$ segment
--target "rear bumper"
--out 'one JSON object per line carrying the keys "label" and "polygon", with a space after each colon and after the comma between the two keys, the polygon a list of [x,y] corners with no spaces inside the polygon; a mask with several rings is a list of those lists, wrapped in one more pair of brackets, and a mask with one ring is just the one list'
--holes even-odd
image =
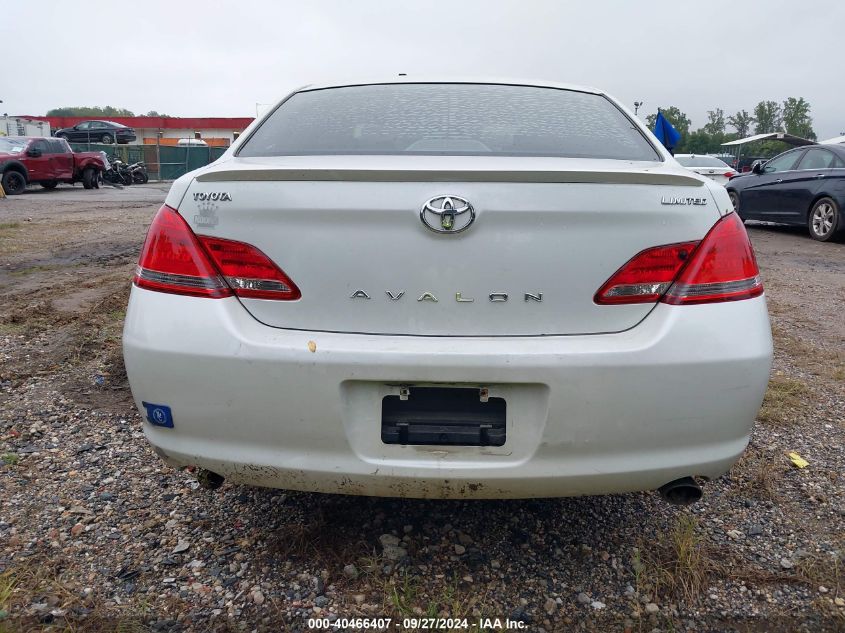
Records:
{"label": "rear bumper", "polygon": [[[237,482],[281,488],[367,495],[448,498],[508,498],[582,495],[654,489],[676,478],[691,475],[715,477],[725,472],[743,451],[768,381],[772,350],[765,298],[722,304],[676,307],[660,304],[639,327],[615,335],[500,338],[452,338],[342,334],[274,329],[256,322],[234,298],[217,300],[174,296],[133,288],[124,330],[124,356],[133,394],[140,409],[142,401],[171,406],[174,426],[162,429],[144,420],[145,435],[165,460],[174,465],[200,465]],[[491,395],[507,400],[507,440],[502,447],[389,446],[381,442],[381,399],[398,391],[400,384],[445,384],[489,387]]]}

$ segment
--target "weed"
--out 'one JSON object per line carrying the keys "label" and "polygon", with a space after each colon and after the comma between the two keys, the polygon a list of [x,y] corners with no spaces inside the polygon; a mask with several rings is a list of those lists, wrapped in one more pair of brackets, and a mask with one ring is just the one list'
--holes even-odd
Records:
{"label": "weed", "polygon": [[484,598],[461,587],[459,578],[455,575],[449,580],[431,587],[423,588],[419,577],[406,571],[400,576],[387,580],[383,589],[387,599],[388,606],[396,616],[447,617],[458,620],[470,617],[474,607]]}
{"label": "weed", "polygon": [[814,588],[825,586],[834,597],[842,595],[845,590],[843,583],[845,575],[841,553],[837,552],[811,554],[801,558],[796,562],[796,571],[800,579],[806,582]]}
{"label": "weed", "polygon": [[773,459],[754,447],[749,447],[732,471],[737,482],[737,490],[745,494],[773,500],[777,500],[777,487],[784,474],[783,464],[777,457]]}
{"label": "weed", "polygon": [[19,456],[15,453],[7,453],[2,455],[2,461],[4,464],[13,466],[19,464]]}
{"label": "weed", "polygon": [[770,380],[762,405],[757,417],[760,422],[775,424],[786,424],[795,420],[799,414],[798,410],[810,394],[810,390],[804,382],[781,375],[774,375]]}
{"label": "weed", "polygon": [[414,576],[404,572],[400,581],[391,583],[389,595],[391,604],[394,610],[403,616],[411,616],[415,614],[414,609],[418,596],[419,588],[419,580]]}
{"label": "weed", "polygon": [[20,612],[33,602],[49,597],[56,608],[70,614],[82,609],[87,613],[83,620],[78,620],[69,615],[56,622],[52,630],[72,633],[148,633],[149,629],[143,623],[144,616],[148,615],[148,606],[136,607],[107,607],[98,600],[96,592],[88,597],[83,597],[77,588],[73,588],[69,581],[75,573],[64,559],[29,559],[29,560],[0,574],[0,610],[7,615],[0,622],[0,633],[10,633],[16,631],[44,630],[28,617]]}
{"label": "weed", "polygon": [[821,347],[802,340],[788,333],[782,327],[772,326],[773,338],[776,350],[784,353],[801,368],[817,376],[838,381],[845,380],[845,354],[840,347],[828,348]]}
{"label": "weed", "polygon": [[641,590],[647,591],[656,596],[663,596],[676,600],[682,600],[689,604],[694,604],[708,584],[710,578],[717,569],[718,564],[713,551],[699,534],[697,518],[690,514],[683,514],[671,529],[659,535],[657,539],[646,546],[642,546],[636,551],[633,563],[636,581]]}
{"label": "weed", "polygon": [[10,600],[18,581],[11,569],[0,574],[0,611],[9,612],[10,608]]}

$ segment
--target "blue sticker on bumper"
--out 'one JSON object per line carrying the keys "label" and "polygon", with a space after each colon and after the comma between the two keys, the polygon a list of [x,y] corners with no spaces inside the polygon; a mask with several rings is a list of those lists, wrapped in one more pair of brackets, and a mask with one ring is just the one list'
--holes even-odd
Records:
{"label": "blue sticker on bumper", "polygon": [[170,428],[174,427],[173,419],[171,409],[169,406],[145,402],[142,402],[142,406],[145,407],[147,420],[152,425],[161,427]]}

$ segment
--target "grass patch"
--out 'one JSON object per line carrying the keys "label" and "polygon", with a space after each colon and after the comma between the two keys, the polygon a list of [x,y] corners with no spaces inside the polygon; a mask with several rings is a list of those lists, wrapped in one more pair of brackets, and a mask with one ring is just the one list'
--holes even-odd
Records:
{"label": "grass patch", "polygon": [[17,579],[11,570],[0,574],[0,611],[3,611],[7,613],[10,611],[10,603],[12,595],[17,584]]}
{"label": "grass patch", "polygon": [[772,332],[776,350],[784,353],[788,356],[801,368],[815,375],[837,381],[845,380],[845,353],[840,349],[826,349],[806,342],[789,334],[781,327],[773,324]]}
{"label": "grass patch", "polygon": [[776,460],[766,460],[764,459],[759,461],[751,479],[752,488],[757,491],[765,498],[772,499],[776,498],[777,486],[783,476],[783,468],[780,468]]}
{"label": "grass patch", "polygon": [[[406,570],[401,573],[384,579],[381,589],[384,596],[383,607],[385,614],[395,617],[438,617],[460,619],[476,619],[474,613],[480,613],[486,593],[480,595],[474,587],[462,586],[461,581],[457,574],[448,579],[433,579],[427,576],[421,577]],[[487,631],[483,628],[478,631]]]}
{"label": "grass patch", "polygon": [[735,469],[742,474],[739,478],[739,489],[756,497],[772,500],[779,500],[778,487],[784,473],[784,466],[781,455],[774,459],[750,447],[743,456]]}
{"label": "grass patch", "polygon": [[360,536],[354,514],[345,509],[346,500],[340,498],[334,503],[320,505],[316,511],[300,519],[287,524],[268,538],[268,551],[274,559],[281,561],[307,560],[311,563],[327,570],[334,579],[342,579],[342,568],[350,561],[357,560],[367,554],[369,547]]}
{"label": "grass patch", "polygon": [[[369,602],[380,601],[380,614],[399,619],[406,617],[436,617],[473,620],[493,614],[486,614],[489,593],[483,584],[474,584],[461,576],[472,572],[452,569],[450,573],[441,576],[422,573],[413,566],[401,568],[385,574],[384,568],[389,562],[378,553],[356,559],[360,576],[347,589],[350,594],[360,593],[372,596]],[[479,633],[486,633],[488,629],[480,626]]]}
{"label": "grass patch", "polygon": [[116,322],[122,325],[126,315],[125,309],[118,309],[107,312],[106,316],[109,321]]}
{"label": "grass patch", "polygon": [[810,390],[804,382],[784,376],[776,375],[771,378],[760,410],[757,417],[760,422],[774,424],[787,424],[794,421],[798,417],[802,417],[799,410],[811,394]]}
{"label": "grass patch", "polygon": [[21,277],[41,272],[49,272],[57,270],[61,267],[57,265],[37,265],[15,270],[9,272],[9,275],[15,277]]}
{"label": "grass patch", "polygon": [[0,223],[0,231],[10,230],[19,228],[21,223],[17,222],[7,222],[5,223]]}
{"label": "grass patch", "polygon": [[19,456],[15,453],[7,453],[2,455],[1,459],[4,464],[13,466],[19,464]]}
{"label": "grass patch", "polygon": [[[632,564],[635,576],[635,586],[640,595],[648,594],[658,603],[675,602],[691,606],[699,603],[711,584],[719,579],[745,583],[752,586],[769,584],[808,583],[817,587],[823,583],[831,592],[827,595],[836,596],[841,590],[840,586],[842,570],[841,564],[833,571],[830,565],[830,557],[824,561],[819,556],[805,572],[796,569],[797,573],[766,570],[752,563],[728,546],[719,546],[708,541],[699,528],[699,522],[694,515],[686,514],[679,517],[675,525],[661,534],[654,540],[640,542],[640,547],[635,549]],[[810,574],[816,574],[811,581]]]}
{"label": "grass patch", "polygon": [[815,589],[821,586],[828,588],[830,597],[842,597],[845,590],[843,583],[845,572],[843,568],[842,551],[829,553],[814,553],[800,559],[796,563],[796,569],[798,577]]}
{"label": "grass patch", "polygon": [[698,521],[692,514],[682,514],[672,528],[660,534],[656,540],[649,542],[647,546],[643,543],[634,553],[633,565],[638,592],[651,594],[661,600],[682,601],[688,604],[695,604],[708,586],[710,579],[719,569],[719,563],[714,551],[700,534],[698,528]]}
{"label": "grass patch", "polygon": [[[83,596],[79,586],[72,584],[76,571],[64,560],[30,559],[0,574],[0,611],[5,612],[5,616],[0,622],[0,633],[43,630],[60,631],[67,633],[147,633],[150,629],[143,624],[144,617],[149,615],[143,604],[141,609],[124,606],[106,607],[96,591],[87,596]],[[38,615],[28,615],[29,606],[36,602],[48,604],[48,610],[58,609],[65,613],[48,626],[39,620]],[[78,619],[75,612],[81,610],[87,614],[83,619]]]}
{"label": "grass patch", "polygon": [[24,324],[16,323],[10,323],[3,321],[0,324],[0,335],[18,335],[23,334],[27,332],[27,328]]}

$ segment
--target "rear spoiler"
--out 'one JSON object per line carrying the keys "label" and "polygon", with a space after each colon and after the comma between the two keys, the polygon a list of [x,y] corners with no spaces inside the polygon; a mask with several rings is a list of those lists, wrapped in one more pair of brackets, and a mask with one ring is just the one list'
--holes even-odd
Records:
{"label": "rear spoiler", "polygon": [[656,171],[590,170],[469,170],[355,169],[246,168],[213,170],[198,175],[195,181],[202,182],[293,181],[355,181],[378,182],[503,182],[526,183],[584,183],[645,184],[683,186],[704,186],[703,182],[694,176]]}

